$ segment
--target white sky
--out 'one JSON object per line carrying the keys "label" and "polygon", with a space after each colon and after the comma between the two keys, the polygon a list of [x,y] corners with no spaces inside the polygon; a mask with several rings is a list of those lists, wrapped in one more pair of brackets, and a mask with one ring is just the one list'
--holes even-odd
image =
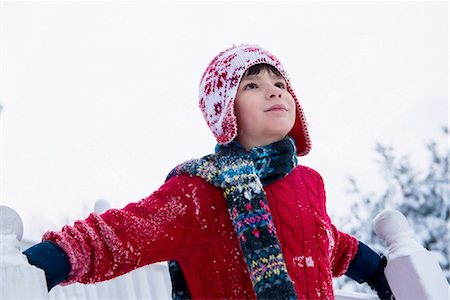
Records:
{"label": "white sky", "polygon": [[448,123],[448,2],[269,2],[106,2],[5,2],[1,3],[1,101],[3,108],[1,116],[1,204],[14,208],[23,217],[26,239],[38,240],[45,230],[58,228],[70,220],[86,217],[97,199],[107,199],[115,208],[143,198],[159,187],[172,167],[190,158],[203,156],[213,151],[215,142],[197,106],[197,89],[200,78],[209,61],[220,51],[234,44],[249,43],[259,44],[274,53],[286,66],[309,122],[313,151],[299,162],[319,171],[325,179],[330,215],[348,211],[347,176],[354,175],[365,190],[380,188],[374,148],[376,141],[393,145],[399,153],[412,155],[413,163],[420,166],[426,159],[424,143],[434,138],[444,139],[439,133],[440,127]]}

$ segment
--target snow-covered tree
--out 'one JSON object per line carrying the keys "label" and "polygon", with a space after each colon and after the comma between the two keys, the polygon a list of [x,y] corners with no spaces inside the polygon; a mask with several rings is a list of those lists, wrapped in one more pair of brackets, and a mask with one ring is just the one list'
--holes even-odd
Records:
{"label": "snow-covered tree", "polygon": [[[450,211],[449,196],[449,150],[446,144],[443,151],[438,144],[434,141],[426,145],[429,156],[426,168],[420,170],[412,165],[408,156],[398,156],[391,147],[378,144],[376,150],[380,157],[380,170],[386,189],[381,192],[365,192],[360,189],[356,179],[350,178],[350,186],[349,193],[355,200],[349,215],[342,217],[338,222],[345,225],[341,227],[347,232],[354,235],[360,240],[371,246],[371,248],[380,253],[386,253],[385,244],[375,235],[372,225],[372,221],[378,213],[387,208],[396,209],[402,212],[408,220],[415,234],[416,239],[427,249],[434,253],[448,280],[450,279],[449,261],[450,249],[449,218]],[[359,285],[344,278],[336,281],[336,287],[341,288],[367,292],[369,288],[365,285]],[[444,127],[441,132],[448,138],[448,128]]]}

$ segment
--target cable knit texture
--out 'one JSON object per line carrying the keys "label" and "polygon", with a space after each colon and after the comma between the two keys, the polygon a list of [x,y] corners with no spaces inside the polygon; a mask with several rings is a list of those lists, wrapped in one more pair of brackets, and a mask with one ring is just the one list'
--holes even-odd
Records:
{"label": "cable knit texture", "polygon": [[[198,177],[183,174],[172,178],[150,196],[136,203],[132,203],[121,209],[111,209],[101,215],[91,214],[86,220],[75,222],[74,226],[66,226],[59,232],[47,232],[43,239],[55,242],[67,252],[73,270],[64,284],[75,282],[92,283],[110,279],[142,266],[159,261],[177,260],[183,270],[191,295],[195,299],[254,299],[255,295],[247,268],[227,210],[227,205],[221,190]],[[323,181],[319,174],[310,168],[298,166],[287,176],[265,187],[267,198],[289,275],[293,282],[299,299],[334,299],[332,283],[332,276],[343,275],[357,251],[358,240],[337,230],[326,213]]]}

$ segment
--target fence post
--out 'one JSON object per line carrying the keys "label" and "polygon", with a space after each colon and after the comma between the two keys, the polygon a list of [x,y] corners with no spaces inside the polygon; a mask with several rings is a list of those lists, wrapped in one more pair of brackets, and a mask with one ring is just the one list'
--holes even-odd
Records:
{"label": "fence post", "polygon": [[414,235],[404,215],[398,211],[394,210],[386,210],[377,215],[374,221],[374,228],[377,236],[384,240],[388,247],[388,263],[385,270],[386,277],[396,299],[401,300],[421,299],[422,300],[445,300],[449,299],[449,287],[444,274],[433,254],[424,248],[414,239]]}
{"label": "fence post", "polygon": [[6,206],[0,206],[0,299],[4,300],[23,299],[48,300],[48,295],[46,282],[44,272],[36,267],[29,264],[26,256],[21,253],[19,241],[21,240],[23,232],[23,225],[20,216],[12,209]]}

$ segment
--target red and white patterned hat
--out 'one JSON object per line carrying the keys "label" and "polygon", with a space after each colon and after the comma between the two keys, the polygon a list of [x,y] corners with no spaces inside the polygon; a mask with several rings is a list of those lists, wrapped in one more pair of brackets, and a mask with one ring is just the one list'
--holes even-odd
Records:
{"label": "red and white patterned hat", "polygon": [[199,92],[199,105],[207,124],[211,129],[219,144],[226,144],[232,141],[237,135],[237,122],[234,110],[234,101],[237,93],[237,89],[241,79],[246,70],[252,66],[258,64],[268,64],[274,66],[282,75],[287,83],[287,89],[294,99],[297,108],[296,119],[294,126],[288,135],[292,137],[296,142],[297,152],[298,156],[304,156],[311,150],[311,144],[307,128],[307,123],[303,111],[291,85],[288,74],[278,59],[262,47],[255,45],[245,45],[235,46],[220,53],[210,62],[203,75],[200,83]]}

